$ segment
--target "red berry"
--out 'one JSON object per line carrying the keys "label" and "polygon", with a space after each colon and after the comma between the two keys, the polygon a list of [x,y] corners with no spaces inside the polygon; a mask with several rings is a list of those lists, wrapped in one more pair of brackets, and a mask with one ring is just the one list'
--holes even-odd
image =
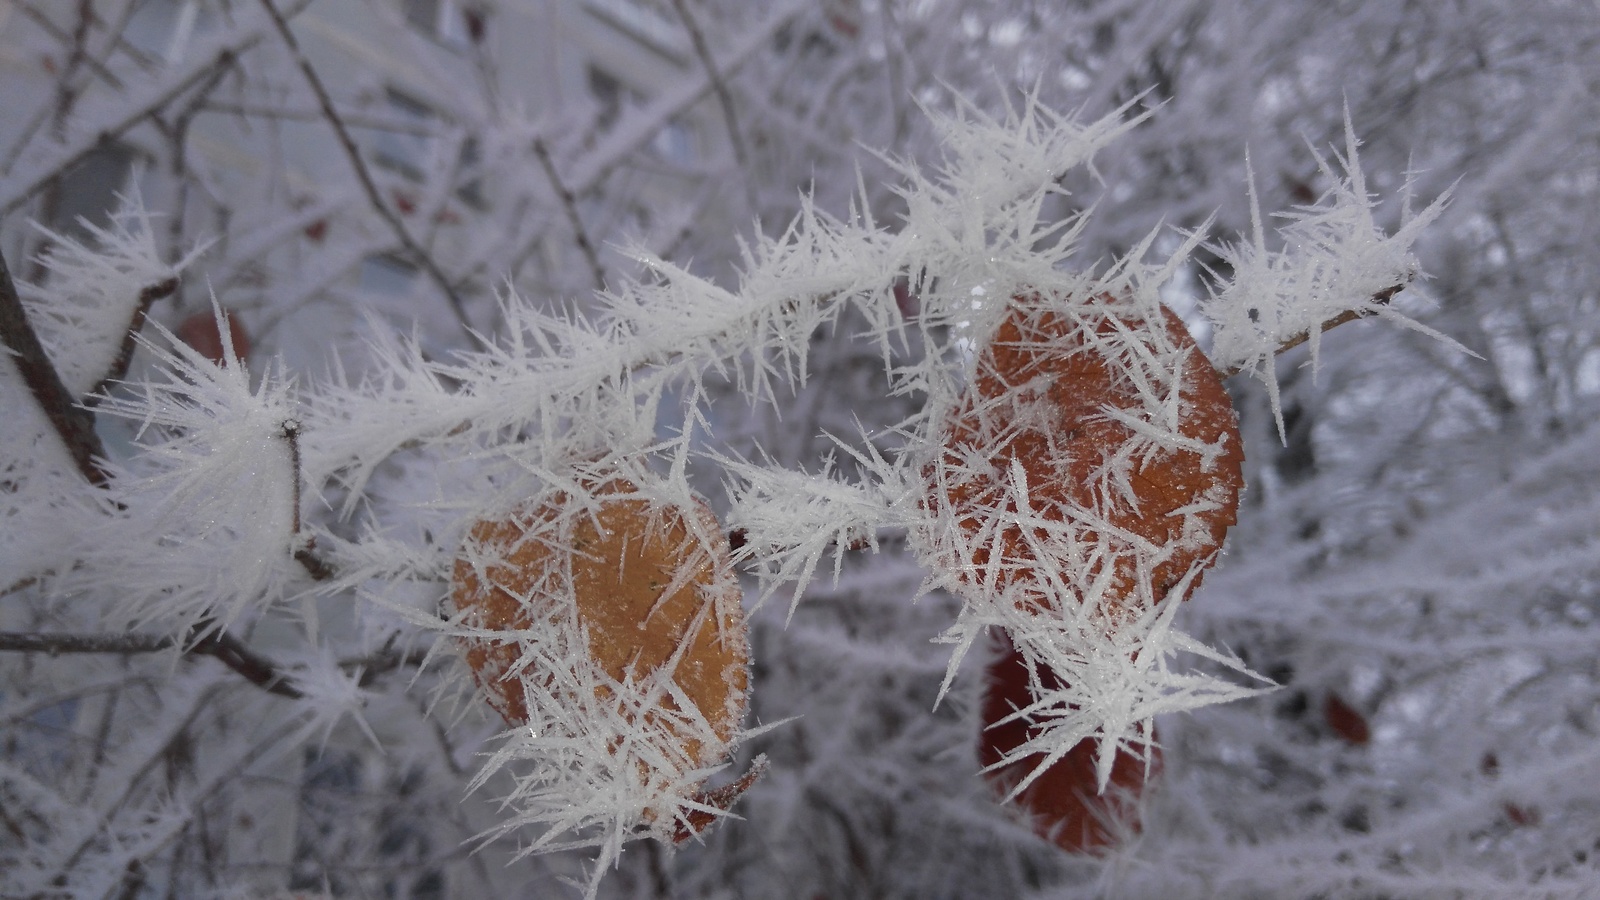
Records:
{"label": "red berry", "polygon": [[[1097,743],[1085,740],[1077,744],[1020,793],[1014,801],[1028,815],[1036,832],[1069,853],[1093,854],[1114,847],[1123,835],[1139,831],[1137,800],[1147,781],[1159,770],[1160,756],[1152,745],[1148,769],[1145,760],[1125,750],[1116,755],[1106,792],[1099,792],[1095,764]],[[1016,710],[1032,703],[1028,662],[1003,636],[997,656],[991,663],[981,711],[984,728],[979,746],[980,762],[984,767],[995,765],[1034,736],[1036,728],[1021,718],[1003,721]],[[999,796],[1006,796],[1045,759],[1041,754],[1032,754],[984,774]],[[1042,670],[1037,673],[1046,688],[1064,687],[1054,673]]]}
{"label": "red berry", "polygon": [[[222,336],[214,312],[208,311],[196,313],[182,320],[174,331],[178,338],[211,361],[219,365],[224,364],[225,360]],[[236,357],[243,362],[247,359],[251,348],[248,336],[237,316],[225,311],[223,315],[226,321]]]}

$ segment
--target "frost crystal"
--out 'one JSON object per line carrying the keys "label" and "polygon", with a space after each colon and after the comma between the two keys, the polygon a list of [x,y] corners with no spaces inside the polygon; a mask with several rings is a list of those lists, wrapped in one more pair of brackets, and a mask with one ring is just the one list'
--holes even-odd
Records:
{"label": "frost crystal", "polygon": [[51,276],[49,292],[33,287],[26,298],[29,316],[67,389],[80,398],[92,392],[111,371],[126,334],[136,329],[135,315],[141,315],[142,291],[169,289],[173,281],[205,248],[197,248],[176,264],[166,264],[156,244],[152,222],[137,192],[130,194],[105,228],[80,219],[91,240],[87,243],[40,226],[52,246],[38,261]]}
{"label": "frost crystal", "polygon": [[[729,478],[730,526],[766,597],[785,587],[798,599],[829,555],[837,578],[844,553],[901,532],[927,571],[922,591],[947,590],[963,601],[959,618],[940,639],[953,645],[944,688],[974,643],[991,628],[1004,629],[1027,665],[1054,674],[1017,713],[1032,735],[997,764],[1037,757],[1046,767],[1087,738],[1099,738],[1098,777],[1104,787],[1117,748],[1149,741],[1151,718],[1257,692],[1242,662],[1182,635],[1173,620],[1219,550],[1238,503],[1240,438],[1219,373],[1157,296],[1202,238],[1196,234],[1159,265],[1144,262],[1157,234],[1096,272],[1067,269],[1088,211],[1061,217],[1049,212],[1066,193],[1063,177],[1133,125],[1121,113],[1083,126],[1029,102],[1000,120],[969,111],[934,119],[950,155],[935,174],[897,162],[906,214],[895,229],[873,221],[865,197],[842,219],[806,203],[787,229],[752,239],[734,289],[642,252],[646,276],[602,295],[592,317],[547,315],[508,295],[499,342],[447,361],[425,357],[412,341],[375,346],[379,366],[365,382],[327,387],[308,402],[304,465],[311,482],[342,487],[341,517],[377,517],[383,462],[409,458],[433,480],[396,487],[434,534],[459,543],[448,619],[388,600],[394,610],[462,645],[481,691],[510,724],[472,786],[501,798],[506,817],[485,839],[531,829],[525,852],[598,847],[587,895],[630,838],[693,832],[732,798],[700,789],[738,741],[741,707],[699,707],[683,681],[687,637],[659,661],[623,671],[591,657],[600,628],[582,614],[583,577],[601,534],[615,535],[600,486],[620,479],[634,486],[652,524],[630,540],[646,544],[671,530],[661,510],[699,508],[686,474],[698,454]],[[1389,239],[1376,232],[1351,150],[1351,181],[1325,210],[1297,214],[1292,251],[1276,255],[1257,243],[1234,252],[1237,280],[1208,301],[1223,366],[1271,373],[1266,361],[1284,340],[1367,303],[1377,291],[1415,273],[1405,247],[1438,204]],[[700,450],[695,435],[713,431],[707,377],[729,381],[747,401],[776,411],[807,382],[814,336],[845,321],[860,323],[895,396],[917,399],[901,422],[839,442],[851,465],[807,474]],[[446,576],[441,556],[406,557],[402,543],[376,529],[357,541],[324,529],[316,535],[348,568],[344,583]],[[543,548],[494,602],[480,589],[509,558],[487,535],[512,522],[516,545]],[[722,635],[739,593],[730,574],[696,588],[698,627]],[[715,520],[688,514],[684,558],[725,540]],[[662,412],[681,402],[684,420],[675,437],[659,437]],[[627,591],[619,562],[600,593]],[[1180,654],[1230,676],[1190,671]]]}
{"label": "frost crystal", "polygon": [[580,847],[600,847],[587,895],[592,897],[601,873],[615,861],[624,840],[648,835],[667,843],[691,835],[725,812],[700,792],[705,779],[720,769],[739,734],[748,684],[748,645],[726,541],[704,504],[668,505],[630,482],[611,478],[592,490],[551,492],[505,516],[490,516],[475,526],[456,565],[452,585],[453,623],[477,682],[512,727],[471,786],[477,788],[502,771],[514,785],[501,800],[511,814],[485,838],[531,826],[538,834],[523,853]]}
{"label": "frost crystal", "polygon": [[1266,384],[1280,434],[1284,429],[1273,357],[1285,346],[1308,341],[1313,367],[1318,363],[1322,330],[1342,317],[1378,316],[1465,350],[1441,334],[1396,312],[1389,300],[1421,272],[1409,248],[1423,228],[1439,216],[1448,200],[1448,191],[1415,216],[1408,214],[1394,235],[1385,235],[1374,221],[1375,205],[1360,167],[1353,127],[1347,116],[1342,175],[1322,155],[1317,155],[1319,170],[1335,185],[1317,204],[1282,215],[1287,222],[1277,230],[1283,252],[1269,251],[1252,172],[1249,185],[1253,228],[1251,242],[1213,248],[1233,271],[1233,278],[1201,302],[1201,312],[1213,325],[1212,359],[1220,370],[1249,373]]}
{"label": "frost crystal", "polygon": [[61,575],[58,590],[106,589],[118,592],[121,624],[160,622],[177,633],[223,627],[253,606],[264,607],[282,597],[285,581],[295,567],[297,477],[288,432],[298,428],[293,385],[270,373],[253,388],[248,370],[236,356],[223,325],[226,362],[219,367],[154,323],[169,347],[153,341],[141,341],[156,358],[156,375],[128,386],[132,394],[105,397],[98,410],[139,421],[140,455],[130,461],[108,460],[109,496],[117,510],[81,533],[80,557],[93,563]]}

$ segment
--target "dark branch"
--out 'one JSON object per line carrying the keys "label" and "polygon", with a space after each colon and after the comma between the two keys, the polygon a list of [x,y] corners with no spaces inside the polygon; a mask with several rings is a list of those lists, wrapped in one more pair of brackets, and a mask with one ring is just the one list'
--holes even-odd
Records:
{"label": "dark branch", "polygon": [[217,659],[259,687],[271,693],[297,700],[304,696],[275,665],[271,660],[253,651],[236,638],[221,630],[207,635],[189,647],[187,653],[207,655]]}
{"label": "dark branch", "polygon": [[175,641],[171,636],[136,634],[78,634],[11,632],[0,632],[0,652],[45,653],[52,655],[86,653],[142,653],[157,652],[175,646]]}
{"label": "dark branch", "polygon": [[[225,632],[214,632],[191,642],[182,642],[170,635],[126,633],[76,633],[0,632],[0,652],[42,653],[54,656],[64,654],[128,654],[160,652],[182,646],[184,654],[214,658],[262,689],[279,696],[297,699],[305,696],[273,660],[249,648],[237,638]],[[339,661],[342,669],[360,669],[359,686],[367,687],[383,675],[400,668],[421,666],[427,658],[426,650],[401,651],[394,648],[392,642],[370,655]]]}
{"label": "dark branch", "polygon": [[170,297],[176,290],[180,282],[175,276],[144,288],[140,293],[134,312],[126,329],[116,357],[107,372],[85,399],[85,405],[94,406],[114,383],[121,380],[126,376],[137,344],[136,337],[142,330],[150,309],[157,300]]}
{"label": "dark branch", "polygon": [[67,389],[30,324],[3,256],[0,256],[0,340],[10,351],[28,389],[62,441],[78,469],[92,485],[104,486],[109,477],[96,458],[105,458],[105,451],[95,427],[94,416],[90,411],[76,404],[75,399]]}
{"label": "dark branch", "polygon": [[[299,423],[292,420],[283,424],[283,436],[289,448],[292,472],[292,532],[297,545],[302,531],[301,505],[302,491],[301,481],[302,461],[299,439]],[[294,550],[293,557],[315,580],[324,581],[332,579],[336,573],[335,569],[315,552],[315,538],[309,538]]]}
{"label": "dark branch", "polygon": [[717,66],[703,31],[683,0],[673,0],[675,8],[689,34],[695,52],[706,72],[707,78],[717,99],[729,136],[734,155],[749,192],[749,160],[737,119],[732,93]]}
{"label": "dark branch", "polygon": [[[123,654],[160,652],[180,645],[177,639],[169,635],[135,634],[75,634],[0,632],[0,651],[51,654],[100,653]],[[273,694],[297,699],[304,696],[269,659],[251,650],[236,638],[224,632],[215,632],[186,645],[184,652],[189,655],[209,656],[218,660],[256,685]]]}
{"label": "dark branch", "polygon": [[574,239],[588,264],[597,290],[605,290],[604,271],[594,246],[580,217],[575,196],[560,177],[547,147],[541,138],[535,138],[532,148],[536,157],[557,195],[574,233]]}

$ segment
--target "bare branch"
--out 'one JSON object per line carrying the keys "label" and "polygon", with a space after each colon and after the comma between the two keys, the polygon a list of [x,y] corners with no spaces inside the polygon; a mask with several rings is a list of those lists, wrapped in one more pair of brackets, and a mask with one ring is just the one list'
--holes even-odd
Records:
{"label": "bare branch", "polygon": [[[75,35],[63,30],[52,20],[38,9],[34,3],[14,2],[14,6],[43,31],[63,44],[73,44]],[[122,88],[125,82],[100,61],[89,54],[83,54],[82,63],[113,88]]]}
{"label": "bare branch", "polygon": [[135,338],[141,331],[150,309],[156,301],[171,296],[179,286],[179,280],[174,276],[140,290],[139,297],[116,357],[109,369],[85,398],[84,404],[92,408],[112,385],[126,376],[137,343]]}
{"label": "bare branch", "polygon": [[169,635],[122,633],[100,633],[70,634],[27,632],[0,632],[0,652],[45,653],[52,655],[88,653],[124,654],[158,652],[174,646],[176,641]]}
{"label": "bare branch", "polygon": [[[181,647],[186,655],[213,657],[268,693],[295,699],[304,696],[280,666],[268,657],[253,650],[237,638],[225,632],[216,632],[189,643],[170,635],[129,633],[76,633],[0,632],[0,652],[41,653],[53,656],[65,654],[134,654],[153,653]],[[428,655],[426,650],[401,651],[394,648],[392,640],[375,653],[339,661],[342,669],[361,669],[359,685],[366,688],[387,672],[423,665]]]}
{"label": "bare branch", "polygon": [[542,138],[535,138],[532,149],[558,197],[574,233],[575,241],[582,252],[590,268],[596,289],[602,291],[605,287],[604,271],[596,251],[579,214],[575,195],[568,189],[555,168],[547,147]]}
{"label": "bare branch", "polygon": [[3,256],[0,256],[0,341],[11,351],[16,365],[36,403],[45,414],[79,470],[90,484],[104,487],[109,476],[97,460],[105,456],[104,447],[96,431],[93,413],[78,404],[63,382],[30,324]]}
{"label": "bare branch", "polygon": [[737,118],[731,90],[719,70],[708,46],[704,33],[683,0],[673,0],[675,8],[689,34],[696,54],[705,70],[707,78],[718,100],[724,121],[750,204],[754,207],[753,187],[750,183],[749,159]]}
{"label": "bare branch", "polygon": [[391,229],[409,255],[419,264],[445,295],[464,333],[475,343],[478,339],[472,328],[462,297],[431,255],[414,238],[399,217],[384,200],[361,153],[322,80],[300,47],[284,16],[279,12],[273,0],[261,0],[279,34],[316,98],[324,117],[331,127],[373,209]]}
{"label": "bare branch", "polygon": [[181,642],[172,635],[99,633],[75,634],[12,632],[0,632],[0,652],[45,653],[52,655],[85,653],[106,654],[126,654],[158,652],[182,646],[185,654],[215,658],[262,689],[277,695],[297,699],[304,696],[270,659],[252,650],[237,638],[224,632],[214,632],[191,642]]}

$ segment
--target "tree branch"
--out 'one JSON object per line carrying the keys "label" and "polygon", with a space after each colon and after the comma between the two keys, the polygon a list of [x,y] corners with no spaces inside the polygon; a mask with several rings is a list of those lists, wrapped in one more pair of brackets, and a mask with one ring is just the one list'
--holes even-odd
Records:
{"label": "tree branch", "polygon": [[93,408],[112,385],[126,376],[137,344],[136,337],[142,330],[150,309],[156,301],[171,296],[180,284],[178,278],[173,277],[146,287],[140,292],[134,312],[126,329],[118,353],[109,369],[85,398],[84,404]]}
{"label": "tree branch", "polygon": [[0,632],[0,652],[45,653],[52,655],[86,653],[132,654],[158,652],[183,645],[185,654],[215,658],[259,687],[276,695],[297,699],[303,696],[269,658],[253,651],[236,638],[224,632],[215,632],[190,643],[183,643],[169,635],[98,633],[81,634]]}
{"label": "tree branch", "polygon": [[[133,654],[158,652],[181,647],[186,655],[213,657],[266,692],[293,699],[303,698],[304,694],[294,686],[291,678],[270,658],[253,650],[237,638],[225,632],[214,632],[192,642],[182,641],[170,635],[127,633],[72,633],[0,632],[0,652],[42,653],[54,656],[65,654]],[[426,650],[401,651],[394,649],[392,640],[373,654],[339,661],[342,669],[362,669],[358,686],[367,687],[384,674],[400,668],[421,666],[427,658]]]}
{"label": "tree branch", "polygon": [[301,480],[302,460],[299,439],[299,422],[291,420],[283,425],[282,435],[289,448],[292,472],[292,531],[296,545],[292,556],[315,580],[325,581],[335,577],[335,569],[315,552],[315,537],[300,542],[302,531],[301,502],[302,492]]}
{"label": "tree branch", "polygon": [[77,404],[63,382],[30,324],[3,256],[0,256],[0,340],[11,352],[16,365],[33,398],[50,422],[78,469],[90,484],[103,487],[110,478],[97,459],[105,456],[104,447],[96,431],[93,413]]}

